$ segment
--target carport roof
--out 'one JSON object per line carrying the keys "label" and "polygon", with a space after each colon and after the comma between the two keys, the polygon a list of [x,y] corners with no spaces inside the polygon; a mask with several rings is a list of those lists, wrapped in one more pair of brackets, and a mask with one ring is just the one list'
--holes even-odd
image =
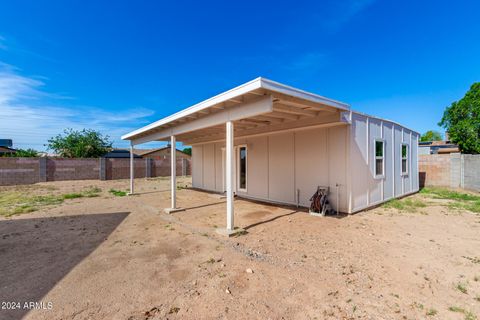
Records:
{"label": "carport roof", "polygon": [[312,105],[323,106],[324,110],[333,109],[340,111],[347,111],[351,109],[348,104],[334,100],[273,81],[260,77],[253,80],[189,107],[174,114],[159,120],[122,136],[122,140],[135,140],[159,131],[176,125],[185,123],[192,119],[197,119],[202,116],[207,115],[219,110],[239,105],[248,101],[247,97],[261,97],[270,94],[275,94],[280,95],[286,99],[291,99]]}

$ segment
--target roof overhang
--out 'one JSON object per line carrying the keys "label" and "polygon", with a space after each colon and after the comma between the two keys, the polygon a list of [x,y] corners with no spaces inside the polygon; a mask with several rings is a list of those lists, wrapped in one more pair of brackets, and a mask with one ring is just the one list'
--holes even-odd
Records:
{"label": "roof overhang", "polygon": [[122,136],[122,140],[130,140],[134,145],[153,141],[164,141],[173,135],[177,137],[177,141],[181,141],[185,144],[191,144],[215,140],[221,140],[225,132],[224,122],[233,121],[235,125],[235,137],[284,129],[315,125],[331,122],[345,122],[340,113],[350,110],[350,105],[262,78],[258,78],[206,100],[151,124]]}

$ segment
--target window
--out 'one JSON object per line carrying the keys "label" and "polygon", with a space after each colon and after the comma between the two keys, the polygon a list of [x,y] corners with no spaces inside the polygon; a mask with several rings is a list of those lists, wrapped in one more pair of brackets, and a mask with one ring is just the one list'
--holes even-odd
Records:
{"label": "window", "polygon": [[384,175],[384,141],[380,140],[376,140],[375,143],[375,176],[378,177],[383,177]]}
{"label": "window", "polygon": [[238,186],[239,190],[244,191],[246,191],[247,187],[247,150],[246,146],[240,146],[239,149],[239,177]]}
{"label": "window", "polygon": [[406,144],[402,144],[401,149],[401,169],[402,175],[407,175],[408,173],[408,145]]}

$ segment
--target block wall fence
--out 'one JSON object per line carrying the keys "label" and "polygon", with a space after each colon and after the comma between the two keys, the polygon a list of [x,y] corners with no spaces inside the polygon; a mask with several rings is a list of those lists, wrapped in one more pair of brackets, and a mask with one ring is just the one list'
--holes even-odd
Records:
{"label": "block wall fence", "polygon": [[476,191],[480,191],[480,155],[474,155],[455,153],[450,154],[442,154],[420,155],[419,158],[419,171],[420,187],[431,186],[457,188],[462,188]]}
{"label": "block wall fence", "polygon": [[[121,159],[115,158],[111,159],[101,158],[80,159],[62,158],[54,158],[43,157],[39,158],[0,158],[0,186],[32,184],[39,182],[73,180],[91,180],[96,179],[103,180],[126,179],[130,177],[130,159]],[[170,158],[164,159],[134,159],[134,174],[135,178],[144,178],[166,176],[170,176]],[[191,175],[191,163],[190,159],[177,159],[176,166],[176,170],[177,176],[184,176]]]}
{"label": "block wall fence", "polygon": [[[32,184],[38,182],[72,180],[82,180],[97,179],[104,180],[125,179],[129,178],[129,159],[108,159],[102,158],[88,159],[51,158],[41,157],[43,158],[0,158],[0,186]],[[453,153],[445,154],[419,155],[419,177],[420,187],[431,186],[461,188],[480,191],[480,155],[472,155]],[[157,159],[134,159],[134,169],[135,178],[170,176],[170,159]],[[177,159],[176,176],[192,175],[191,159]]]}

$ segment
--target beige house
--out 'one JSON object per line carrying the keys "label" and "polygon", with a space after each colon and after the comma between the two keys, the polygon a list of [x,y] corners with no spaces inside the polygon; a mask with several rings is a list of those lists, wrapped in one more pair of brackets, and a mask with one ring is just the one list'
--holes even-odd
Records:
{"label": "beige house", "polygon": [[[227,234],[234,234],[234,196],[282,204],[309,206],[309,200],[319,185],[330,188],[330,202],[335,210],[346,213],[353,213],[389,200],[418,191],[418,133],[392,121],[355,112],[347,104],[262,78],[258,78],[123,136],[122,139],[130,140],[132,146],[156,140],[171,142],[174,162],[176,140],[192,146],[192,178],[194,187],[209,191],[225,193],[227,198],[227,228],[222,231]],[[172,165],[172,204],[168,211],[178,210],[175,198],[175,173]],[[133,192],[133,177],[130,185]]]}

